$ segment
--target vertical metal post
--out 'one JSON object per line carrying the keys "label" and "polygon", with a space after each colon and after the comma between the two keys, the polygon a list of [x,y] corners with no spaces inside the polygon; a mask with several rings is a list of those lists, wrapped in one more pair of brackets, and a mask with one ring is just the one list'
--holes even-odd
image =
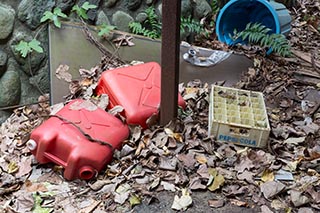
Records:
{"label": "vertical metal post", "polygon": [[160,121],[161,125],[164,125],[177,116],[178,95],[179,73],[179,64],[180,42],[180,24],[181,4],[181,0],[162,0],[162,35],[161,58],[161,93],[160,116]]}

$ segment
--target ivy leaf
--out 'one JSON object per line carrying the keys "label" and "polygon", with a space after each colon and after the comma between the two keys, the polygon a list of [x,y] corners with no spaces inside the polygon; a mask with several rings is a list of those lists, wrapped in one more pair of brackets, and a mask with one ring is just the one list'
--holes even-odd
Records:
{"label": "ivy leaf", "polygon": [[79,17],[80,17],[86,20],[87,18],[88,20],[88,17],[86,13],[86,10],[82,8],[81,9],[78,5],[74,5],[72,9],[72,11],[75,11]]}
{"label": "ivy leaf", "polygon": [[41,18],[40,22],[42,23],[48,20],[52,20],[52,19],[54,15],[51,11],[45,11],[42,18]]}
{"label": "ivy leaf", "polygon": [[21,55],[24,59],[27,55],[31,50],[31,49],[27,42],[25,41],[20,41],[19,44],[16,45],[15,49],[20,52]]}
{"label": "ivy leaf", "polygon": [[64,18],[67,18],[67,15],[62,12],[60,8],[54,8],[54,9],[53,13],[57,16]]}
{"label": "ivy leaf", "polygon": [[98,35],[101,36],[107,35],[109,34],[111,30],[115,29],[115,27],[113,26],[103,24],[101,27],[101,29],[99,31]]}
{"label": "ivy leaf", "polygon": [[61,28],[61,23],[58,18],[57,16],[53,16],[53,22],[56,27]]}
{"label": "ivy leaf", "polygon": [[81,8],[82,8],[87,11],[87,10],[92,9],[98,8],[97,7],[97,6],[92,4],[92,5],[88,2],[84,2]]}
{"label": "ivy leaf", "polygon": [[34,50],[39,53],[43,53],[43,48],[39,45],[41,44],[38,40],[34,39],[28,43],[29,47],[33,50]]}

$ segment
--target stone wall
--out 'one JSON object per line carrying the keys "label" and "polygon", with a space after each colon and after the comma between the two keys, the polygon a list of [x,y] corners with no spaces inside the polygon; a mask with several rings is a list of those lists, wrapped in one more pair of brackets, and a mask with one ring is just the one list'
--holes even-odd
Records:
{"label": "stone wall", "polygon": [[[162,4],[160,0],[66,0],[1,0],[0,3],[0,124],[13,112],[5,107],[35,102],[42,93],[48,93],[50,90],[49,81],[48,58],[48,43],[47,28],[46,24],[41,24],[40,20],[44,12],[48,10],[50,11],[55,7],[61,8],[63,12],[69,15],[72,7],[76,4],[82,5],[86,1],[98,6],[99,8],[88,11],[89,18],[88,23],[100,25],[104,23],[116,26],[118,30],[129,31],[128,27],[128,23],[133,20],[142,20],[145,16],[144,11],[147,7],[154,6],[161,17]],[[191,16],[196,19],[200,19],[211,12],[211,8],[208,0],[182,0],[182,15],[186,17]],[[44,53],[39,53],[33,52],[25,58],[21,57],[19,53],[15,49],[15,45],[22,40],[29,41],[34,37],[41,42]]]}

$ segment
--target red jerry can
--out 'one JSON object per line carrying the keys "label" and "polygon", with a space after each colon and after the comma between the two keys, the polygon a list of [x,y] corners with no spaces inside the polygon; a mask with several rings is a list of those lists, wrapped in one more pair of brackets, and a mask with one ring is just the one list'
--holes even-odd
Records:
{"label": "red jerry can", "polygon": [[108,163],[112,160],[113,153],[113,149],[120,149],[123,141],[128,137],[129,133],[128,127],[115,117],[88,101],[76,99],[65,106],[55,115],[47,120],[32,132],[27,145],[36,158],[41,163],[53,162],[64,167],[64,177],[70,181],[77,178],[84,179],[90,179]]}
{"label": "red jerry can", "polygon": [[[99,95],[108,93],[110,102],[109,107],[111,108],[118,104],[124,107],[124,115],[126,118],[128,124],[137,124],[145,128],[147,127],[146,120],[155,113],[157,113],[160,106],[161,95],[160,97],[161,89],[160,90],[161,81],[161,66],[155,62],[151,62],[142,64],[110,70],[103,72],[97,86],[96,93]],[[178,94],[178,103],[181,107],[185,108],[185,102],[180,94]]]}

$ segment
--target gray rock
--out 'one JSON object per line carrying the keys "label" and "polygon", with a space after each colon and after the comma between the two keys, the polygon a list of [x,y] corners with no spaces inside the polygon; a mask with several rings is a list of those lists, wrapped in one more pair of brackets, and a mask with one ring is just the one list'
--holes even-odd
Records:
{"label": "gray rock", "polygon": [[[39,53],[35,51],[34,51],[28,54],[31,54],[25,58],[23,58],[19,52],[15,49],[16,45],[22,40],[29,41],[33,38],[31,36],[26,34],[25,32],[20,31],[16,33],[15,34],[14,38],[10,41],[10,46],[13,54],[18,63],[22,66],[21,67],[24,71],[26,73],[29,75],[33,75],[37,74],[37,70],[41,67],[42,62],[45,60],[46,56],[45,52],[43,53]],[[30,59],[30,64],[29,61],[29,57]],[[31,67],[31,71],[30,73],[30,69]]]}
{"label": "gray rock", "polygon": [[75,1],[73,0],[57,0],[56,3],[56,7],[60,8],[63,12],[71,10],[73,6]]}
{"label": "gray rock", "polygon": [[40,20],[43,15],[45,11],[52,11],[53,8],[55,4],[55,0],[22,0],[19,5],[18,8],[18,16],[19,20],[26,23],[29,28],[33,30],[37,28],[40,24]]}
{"label": "gray rock", "polygon": [[21,86],[20,79],[19,75],[17,71],[8,69],[1,78],[0,81],[0,107],[9,106],[18,104],[20,100]]}
{"label": "gray rock", "polygon": [[88,2],[93,5],[96,5],[97,7],[97,8],[88,10],[87,13],[89,21],[90,21],[94,22],[97,16],[98,8],[99,7],[100,3],[101,0],[80,0],[78,4],[78,5],[82,6],[84,2]]}
{"label": "gray rock", "polygon": [[181,16],[186,17],[190,17],[192,14],[192,5],[191,0],[182,0],[181,5]]}
{"label": "gray rock", "polygon": [[6,119],[10,117],[12,113],[13,112],[9,111],[0,110],[0,124],[1,124],[6,121]]}
{"label": "gray rock", "polygon": [[0,3],[0,39],[5,39],[11,34],[13,30],[14,22],[15,12],[13,8],[7,5]]}
{"label": "gray rock", "polygon": [[109,19],[106,14],[102,11],[101,10],[98,14],[97,19],[95,24],[98,26],[103,24],[110,25],[111,25]]}
{"label": "gray rock", "polygon": [[154,2],[154,0],[146,0],[146,4],[149,6],[151,6]]}
{"label": "gray rock", "polygon": [[0,51],[0,78],[2,74],[6,71],[7,65],[8,56],[7,56],[6,52],[4,52],[1,48]]}
{"label": "gray rock", "polygon": [[23,104],[32,103],[36,102],[41,94],[37,88],[30,84],[29,76],[22,70],[20,66],[14,59],[15,58],[9,58],[8,63],[8,70],[14,70],[18,73],[20,77],[21,87],[21,91],[20,100],[19,104]]}
{"label": "gray rock", "polygon": [[129,30],[130,30],[128,26],[130,22],[134,21],[134,19],[128,14],[122,11],[117,11],[117,12],[113,14],[112,19],[113,24],[117,27],[117,29],[122,31],[129,32]]}
{"label": "gray rock", "polygon": [[136,17],[136,21],[142,23],[146,20],[148,16],[147,15],[145,12],[143,12],[139,13]]}
{"label": "gray rock", "polygon": [[141,0],[127,0],[127,7],[128,9],[133,11],[139,8],[142,2]]}
{"label": "gray rock", "polygon": [[114,7],[115,5],[118,1],[119,0],[106,0],[104,6],[108,8]]}
{"label": "gray rock", "polygon": [[50,92],[50,88],[49,71],[48,64],[45,65],[47,66],[45,66],[39,70],[38,74],[30,78],[29,79],[30,84],[42,91],[44,93],[48,93]]}
{"label": "gray rock", "polygon": [[199,0],[195,2],[196,5],[195,6],[193,15],[194,15],[193,17],[198,20],[199,20],[204,17],[208,15],[212,12],[212,9],[210,5],[207,1],[208,0]]}

